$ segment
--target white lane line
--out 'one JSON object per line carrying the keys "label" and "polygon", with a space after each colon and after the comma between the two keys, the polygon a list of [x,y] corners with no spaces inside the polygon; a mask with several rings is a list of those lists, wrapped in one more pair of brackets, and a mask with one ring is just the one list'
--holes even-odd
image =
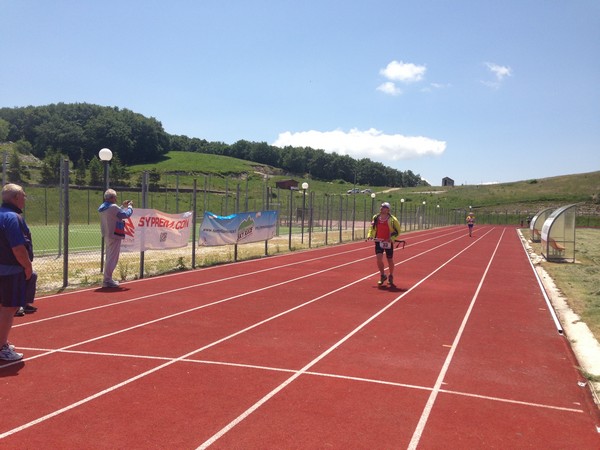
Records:
{"label": "white lane line", "polygon": [[[187,359],[196,354],[246,332],[285,315],[340,291],[348,288],[355,284],[363,281],[373,275],[368,275],[351,283],[338,288],[313,299],[256,323],[202,347],[179,357],[168,361],[154,368],[144,372],[72,404],[27,423],[1,434],[0,439],[4,438],[68,411],[88,402],[120,388],[142,378],[172,365],[176,363]],[[61,350],[67,349],[79,344],[75,344],[64,348],[51,351],[50,353],[55,353]],[[271,286],[259,289],[252,292],[259,292],[270,288]],[[97,338],[82,342],[90,342],[97,339]],[[320,272],[325,272],[332,269],[327,269]],[[297,278],[300,279],[308,277],[306,276]],[[36,358],[32,356],[29,360]],[[37,355],[38,356],[43,356],[47,354]],[[342,265],[346,265],[352,263],[347,263]],[[118,333],[110,333],[110,335]],[[278,284],[285,284],[285,282]]]}
{"label": "white lane line", "polygon": [[[123,333],[128,331],[175,317],[181,315],[229,301],[248,295],[313,276],[367,259],[372,256],[365,257],[336,266],[282,282],[233,296],[176,313],[162,317],[113,332],[63,347],[53,351],[36,355],[26,358],[26,360],[31,360],[50,355],[61,350],[65,350],[102,339]],[[125,303],[181,290],[189,289],[191,287],[184,287],[168,291],[149,295],[127,300],[113,304],[121,304]],[[448,241],[433,248],[422,252],[397,264],[402,264],[450,243],[461,238],[459,237]],[[2,368],[21,363],[21,361],[15,361],[3,365]],[[259,273],[272,269],[263,269],[252,273]],[[54,316],[54,318],[67,316],[71,314],[66,314],[59,316]],[[213,283],[214,281],[206,283],[201,283],[196,286]],[[50,318],[40,320],[34,323],[50,320]],[[289,264],[293,265],[301,263],[301,262]],[[361,279],[361,280],[371,276],[372,274]],[[312,260],[323,259],[320,257]],[[97,309],[102,307],[90,308]],[[345,254],[350,252],[341,252]]]}
{"label": "white lane line", "polygon": [[561,336],[564,332],[562,325],[559,320],[556,313],[545,287],[542,281],[538,272],[534,266],[530,256],[525,246],[525,241],[523,236],[518,228],[516,231],[519,237],[521,244],[533,273],[536,279],[547,306],[547,310],[550,314],[554,322],[558,332]]}
{"label": "white lane line", "polygon": [[[206,449],[258,409],[269,400],[289,385],[299,377],[307,372],[312,367],[348,340],[353,336],[415,289],[479,241],[479,239],[477,239],[438,267],[379,311],[373,315],[349,333],[340,340],[307,364],[301,369],[256,402],[250,407],[198,447],[199,450]],[[493,229],[487,232],[486,234],[490,233]]]}
{"label": "white lane line", "polygon": [[[198,270],[206,271],[222,269],[223,266],[218,265],[216,266],[204,267],[176,273],[166,274],[155,277],[125,281],[126,285],[140,283],[145,283],[155,281],[159,278],[162,279],[172,277],[188,276]],[[314,252],[341,247],[354,246],[364,243],[364,241],[353,241],[333,245],[298,251],[278,254],[269,256],[269,258],[285,258],[299,255],[304,252]],[[458,233],[458,230],[438,230],[438,233],[413,231],[402,234],[411,237],[413,233],[417,233],[415,237],[419,238],[423,236],[434,236],[410,245],[415,245],[432,240]],[[368,247],[360,247],[335,253],[328,253],[323,256],[310,259],[305,259],[268,269],[263,270],[273,270],[279,268],[327,258],[368,249]],[[44,300],[56,297],[60,297],[92,291],[99,290],[99,285],[84,289],[79,289],[42,296],[36,299],[36,301]],[[227,263],[228,266],[256,263],[256,260],[249,260]]]}
{"label": "white lane line", "polygon": [[[67,313],[19,324],[13,325],[13,328],[30,326],[36,324],[96,310],[117,306],[158,296],[171,294],[208,285],[225,282],[248,276],[253,276],[258,274],[296,265],[312,262],[357,251],[356,249],[310,259],[262,269],[252,272],[246,272],[242,274],[212,280],[163,291],[156,292],[149,294],[111,303],[83,309]],[[359,262],[367,258],[361,258],[353,262]]]}
{"label": "white lane line", "polygon": [[[187,290],[232,280],[248,276],[253,276],[262,273],[311,262],[317,261],[368,249],[368,247],[360,247],[358,248],[321,256],[309,259],[301,260],[278,266],[271,267],[237,275],[189,285],[178,288],[161,291],[146,295],[106,304],[100,305],[50,317],[13,325],[13,328],[25,327],[44,322],[102,309],[147,299],[158,296],[170,294]],[[457,232],[454,232],[417,242],[414,245],[447,236]],[[353,262],[361,262],[366,258],[361,258]],[[89,291],[89,290],[82,290],[80,291],[73,291],[79,293]],[[54,297],[54,295],[43,297],[43,299]],[[134,280],[138,282],[145,280]],[[91,290],[97,290],[97,287]],[[60,296],[65,294],[56,294]],[[176,274],[181,275],[182,273]]]}
{"label": "white lane line", "polygon": [[[150,283],[159,279],[161,279],[173,277],[188,276],[198,270],[207,271],[222,269],[223,265],[216,265],[214,266],[198,268],[186,271],[167,274],[149,278],[145,278],[133,280],[128,280],[122,283],[125,285],[140,283]],[[36,298],[36,301],[40,301],[56,297],[60,297],[98,290],[101,286],[95,286],[84,289],[79,289],[42,296],[40,298]],[[330,253],[323,256],[307,260],[301,260],[276,267],[285,267],[296,264],[332,257],[362,250],[361,248],[357,248],[336,253]],[[270,256],[270,258],[282,258],[299,255],[300,251],[296,252],[284,253]],[[257,261],[255,260],[249,260],[227,263],[228,266],[254,263]],[[338,246],[348,246],[356,242],[340,244]],[[319,250],[322,248],[313,249],[314,252]],[[262,269],[265,270],[273,270],[271,269]]]}
{"label": "white lane line", "polygon": [[[120,388],[169,366],[177,362],[186,360],[193,355],[246,332],[273,320],[354,285],[374,275],[370,274],[352,282],[288,310],[261,321],[232,334],[186,354],[178,358],[170,360],[156,367],[108,388],[72,404],[8,431],[0,435],[1,439],[33,426],[68,411]],[[183,314],[254,293],[266,290],[281,285],[293,282],[361,261],[372,258],[372,254],[370,256],[332,267],[324,270],[252,291],[178,313],[105,335],[84,341],[28,358],[30,360],[55,353],[133,329]],[[438,248],[448,244],[460,238],[456,238],[434,248]],[[428,253],[434,249],[429,249],[419,255]],[[3,367],[18,363],[14,362],[8,364]]]}
{"label": "white lane line", "polygon": [[[369,256],[358,260],[355,260],[295,278],[286,280],[278,283],[248,291],[206,304],[168,315],[109,333],[72,344],[53,351],[32,356],[22,360],[11,362],[2,366],[4,368],[13,365],[22,363],[24,361],[29,361],[52,354],[61,350],[65,350],[113,336],[129,331],[176,317],[233,300],[250,295],[265,291],[273,288],[305,279],[367,259],[372,258]],[[345,288],[363,279],[354,282],[349,285],[345,285],[340,288],[316,298],[319,299],[332,293]],[[303,306],[310,303],[315,300],[314,299],[299,306]],[[152,294],[145,297],[151,297],[157,294]],[[292,307],[288,312],[297,309]],[[175,291],[181,290],[177,288]],[[278,315],[272,317],[278,317]]]}
{"label": "white lane line", "polygon": [[438,394],[441,390],[441,386],[448,370],[463,333],[480,292],[499,247],[505,232],[504,228],[502,233],[491,256],[486,268],[482,276],[461,324],[446,358],[435,384],[422,413],[408,447],[409,450],[413,450],[417,448],[423,432]]}
{"label": "white lane line", "polygon": [[[161,361],[172,361],[185,362],[197,364],[244,368],[249,369],[272,372],[297,373],[297,369],[291,369],[276,367],[221,361],[196,359],[194,358],[179,359],[171,357],[153,356],[104,352],[69,350],[59,350],[58,353],[63,353],[77,355],[86,355]],[[440,389],[440,392],[448,394],[506,403],[567,412],[580,413],[585,413],[583,409],[572,408],[499,397],[489,396],[467,392],[444,389]],[[377,379],[368,378],[346,375],[325,373],[321,372],[308,371],[303,374],[319,377],[339,379],[404,388],[418,390],[432,391],[435,388],[428,386],[423,386]],[[41,348],[23,348],[23,350],[46,352],[52,351],[51,349]]]}

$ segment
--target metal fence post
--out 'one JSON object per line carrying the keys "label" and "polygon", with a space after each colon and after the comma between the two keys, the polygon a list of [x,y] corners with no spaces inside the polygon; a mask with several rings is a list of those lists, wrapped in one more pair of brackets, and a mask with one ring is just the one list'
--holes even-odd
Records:
{"label": "metal fence post", "polygon": [[[148,184],[149,176],[148,171],[144,171],[142,178],[142,188],[141,186],[142,194],[142,208],[147,208],[148,192]],[[144,258],[145,254],[142,249],[140,252],[140,267],[139,278],[142,279],[144,278]],[[142,248],[145,243],[142,240]]]}
{"label": "metal fence post", "polygon": [[62,163],[59,167],[59,201],[58,222],[59,220],[58,227],[58,241],[57,245],[58,247],[58,251],[57,255],[59,258],[62,254],[62,238],[64,205],[63,200],[64,188],[63,190],[64,177]]}
{"label": "metal fence post", "polygon": [[197,216],[197,179],[193,179],[193,184],[192,209],[193,212],[192,219],[192,269],[196,268],[195,267],[196,255],[196,238]]}
{"label": "metal fence post", "polygon": [[314,191],[310,193],[309,200],[309,214],[308,235],[308,245],[310,249],[311,247],[312,228],[313,220],[313,201],[315,192]]}
{"label": "metal fence post", "polygon": [[289,216],[289,238],[288,247],[291,252],[292,248],[292,243],[291,245],[292,237],[292,217],[293,211],[292,207],[293,201],[293,191],[290,185],[290,195]]}
{"label": "metal fence post", "polygon": [[3,154],[2,173],[2,185],[4,186],[6,183],[6,179],[7,155],[7,151],[4,151]]}
{"label": "metal fence post", "polygon": [[341,243],[342,241],[342,234],[343,214],[343,198],[340,194],[340,208],[339,225],[338,223],[339,229],[339,241],[337,242]]}
{"label": "metal fence post", "polygon": [[62,187],[64,191],[64,246],[63,269],[63,288],[66,288],[68,284],[69,248],[69,224],[70,220],[69,199],[69,160],[65,159],[62,164],[63,180],[64,184]]}
{"label": "metal fence post", "polygon": [[329,200],[330,196],[326,192],[325,197],[325,201],[326,207],[325,214],[326,218],[325,225],[325,245],[329,244],[328,243],[328,239],[329,221]]}

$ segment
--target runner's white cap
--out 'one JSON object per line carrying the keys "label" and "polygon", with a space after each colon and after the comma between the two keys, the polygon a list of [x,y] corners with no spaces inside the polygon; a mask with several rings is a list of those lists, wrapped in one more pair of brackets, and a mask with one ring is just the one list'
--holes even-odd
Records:
{"label": "runner's white cap", "polygon": [[387,202],[385,202],[381,204],[382,209],[383,208],[387,208],[390,209],[390,204]]}

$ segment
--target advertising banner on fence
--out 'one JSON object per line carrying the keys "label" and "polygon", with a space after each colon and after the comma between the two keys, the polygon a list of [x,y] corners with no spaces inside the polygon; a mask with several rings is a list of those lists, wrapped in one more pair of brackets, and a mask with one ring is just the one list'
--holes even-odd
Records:
{"label": "advertising banner on fence", "polygon": [[205,212],[200,230],[199,245],[208,246],[216,246],[232,244],[239,244],[263,241],[270,239],[275,235],[278,214],[277,211],[264,211],[260,212],[249,212],[234,214],[227,216],[218,216],[209,212]]}
{"label": "advertising banner on fence", "polygon": [[184,247],[188,245],[190,238],[192,223],[192,213],[188,212],[177,214],[170,214],[152,209],[134,209],[132,216],[125,220],[125,238],[121,246],[122,251],[133,252],[151,250],[160,250]]}

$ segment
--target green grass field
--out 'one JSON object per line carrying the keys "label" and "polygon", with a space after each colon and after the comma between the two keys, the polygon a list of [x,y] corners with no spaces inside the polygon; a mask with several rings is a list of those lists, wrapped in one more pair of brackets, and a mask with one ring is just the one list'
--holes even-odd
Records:
{"label": "green grass field", "polygon": [[[596,338],[600,341],[600,229],[578,229],[576,235],[576,263],[560,263],[543,261],[542,265],[568,300],[569,306],[577,313],[593,332]],[[540,256],[542,249],[541,243],[529,243],[535,252]],[[529,229],[523,231],[523,236],[529,236]]]}
{"label": "green grass field", "polygon": [[[58,225],[37,225],[31,227],[32,237],[36,256],[40,256],[57,254],[63,251],[64,247],[64,237],[63,230],[59,229]],[[68,237],[69,250],[73,252],[90,251],[99,251],[101,246],[100,225],[98,223],[89,225],[79,224],[70,227]]]}
{"label": "green grass field", "polygon": [[[64,232],[56,225],[40,225],[31,227],[32,237],[34,244],[35,254],[39,256],[54,255],[64,252]],[[93,251],[93,252],[100,251],[101,247],[100,224],[77,224],[70,227],[68,237],[69,252],[75,253]]]}

